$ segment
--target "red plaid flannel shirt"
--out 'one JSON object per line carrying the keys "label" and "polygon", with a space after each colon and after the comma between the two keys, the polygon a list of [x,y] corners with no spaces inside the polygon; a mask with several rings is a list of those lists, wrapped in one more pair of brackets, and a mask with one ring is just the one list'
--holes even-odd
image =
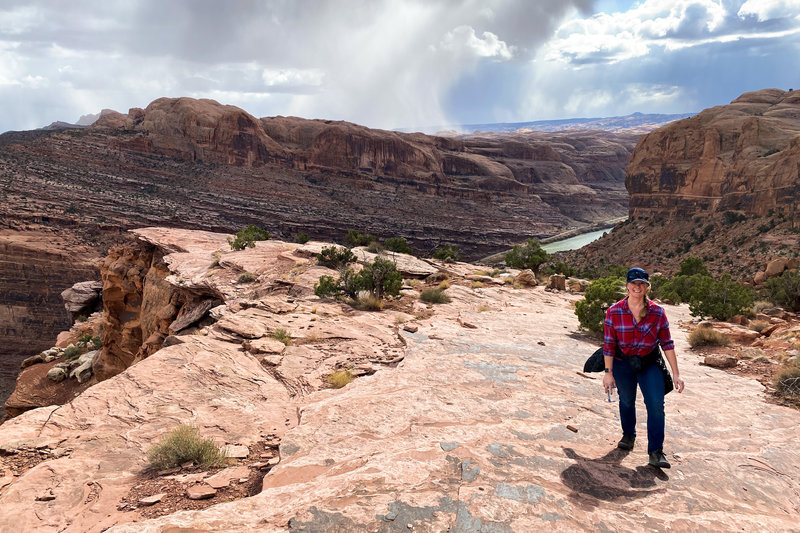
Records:
{"label": "red plaid flannel shirt", "polygon": [[614,304],[607,310],[605,319],[603,352],[605,356],[614,356],[617,345],[623,353],[630,356],[645,356],[651,352],[659,343],[663,350],[674,349],[674,343],[671,337],[668,321],[663,308],[649,300],[646,316],[636,324],[626,298]]}

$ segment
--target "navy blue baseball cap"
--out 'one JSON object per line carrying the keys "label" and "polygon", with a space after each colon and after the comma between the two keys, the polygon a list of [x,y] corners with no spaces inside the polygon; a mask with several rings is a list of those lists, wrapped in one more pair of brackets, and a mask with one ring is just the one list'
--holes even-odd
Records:
{"label": "navy blue baseball cap", "polygon": [[635,267],[630,269],[627,273],[627,283],[631,283],[635,281],[643,281],[649,285],[649,275],[645,270]]}

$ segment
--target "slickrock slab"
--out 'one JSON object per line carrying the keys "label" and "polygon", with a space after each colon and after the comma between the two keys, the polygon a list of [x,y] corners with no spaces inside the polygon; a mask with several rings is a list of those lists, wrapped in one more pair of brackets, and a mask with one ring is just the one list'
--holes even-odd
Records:
{"label": "slickrock slab", "polygon": [[[296,425],[297,411],[285,386],[267,374],[256,358],[241,351],[238,345],[218,342],[199,336],[187,336],[185,343],[161,350],[118,375],[92,387],[67,405],[42,408],[24,413],[0,426],[0,447],[24,440],[32,444],[64,441],[58,445],[73,450],[69,456],[45,461],[29,470],[0,492],[0,531],[35,531],[98,532],[112,525],[126,522],[134,516],[115,510],[147,463],[146,451],[158,440],[181,423],[196,424],[202,436],[220,441],[257,442],[263,433],[282,435],[288,425]],[[42,487],[57,487],[56,499],[32,512],[24,512],[42,492]],[[263,401],[271,406],[267,409],[257,408]]]}
{"label": "slickrock slab", "polygon": [[[673,330],[687,391],[668,395],[666,453],[674,468],[662,472],[647,466],[644,424],[640,422],[641,441],[630,454],[615,448],[619,435],[617,404],[606,402],[598,376],[580,377],[582,362],[597,347],[579,336],[572,306],[577,297],[534,289],[486,288],[480,298],[451,286],[455,302],[422,322],[417,333],[403,333],[409,348],[401,365],[355,381],[340,391],[320,391],[302,409],[301,424],[287,432],[280,445],[281,460],[264,479],[260,495],[206,509],[113,528],[115,532],[159,532],[168,527],[211,529],[223,522],[228,531],[246,531],[257,527],[272,531],[380,531],[397,527],[427,532],[460,531],[658,531],[701,529],[705,531],[792,531],[800,517],[800,472],[795,441],[800,412],[763,402],[763,387],[755,381],[703,368],[689,352],[685,331]],[[686,306],[668,308],[671,324],[689,319]],[[482,324],[479,330],[462,328],[457,317]],[[498,311],[469,311],[482,303]]]}
{"label": "slickrock slab", "polygon": [[406,275],[415,276],[425,276],[436,273],[440,270],[427,261],[407,254],[392,252],[386,252],[382,254],[377,254],[369,252],[363,246],[351,249],[361,263],[372,263],[378,257],[395,262],[398,271]]}
{"label": "slickrock slab", "polygon": [[249,454],[249,450],[247,446],[241,445],[227,445],[223,447],[223,451],[226,457],[235,458],[246,458]]}

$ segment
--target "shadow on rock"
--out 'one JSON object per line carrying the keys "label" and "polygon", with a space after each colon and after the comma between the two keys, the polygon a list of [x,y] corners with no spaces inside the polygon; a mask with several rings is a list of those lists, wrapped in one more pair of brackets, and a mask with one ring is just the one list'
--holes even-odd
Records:
{"label": "shadow on rock", "polygon": [[592,459],[580,456],[572,448],[564,448],[564,452],[567,457],[576,461],[574,465],[568,467],[561,474],[562,483],[573,491],[569,496],[575,503],[595,507],[599,505],[598,500],[617,502],[642,498],[654,493],[662,492],[666,489],[658,489],[656,479],[664,481],[670,479],[662,470],[647,466],[640,466],[633,469],[620,465],[621,462],[630,452],[615,448],[601,458]]}

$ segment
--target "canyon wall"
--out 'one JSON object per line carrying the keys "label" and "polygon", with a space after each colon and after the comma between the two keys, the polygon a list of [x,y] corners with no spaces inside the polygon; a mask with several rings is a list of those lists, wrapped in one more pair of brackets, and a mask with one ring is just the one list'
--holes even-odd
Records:
{"label": "canyon wall", "polygon": [[0,406],[12,392],[21,359],[54,345],[55,333],[71,326],[71,321],[60,297],[61,292],[76,282],[98,277],[94,256],[80,247],[73,249],[60,243],[57,235],[21,232],[12,234],[0,234],[0,350],[2,354],[0,365]]}
{"label": "canyon wall", "polygon": [[800,91],[785,92],[778,89],[769,89],[744,94],[727,105],[707,109],[693,117],[676,122],[645,135],[636,146],[627,170],[626,186],[630,194],[630,216],[658,215],[683,219],[690,218],[701,212],[733,210],[761,216],[771,211],[789,215],[794,212],[800,192],[798,188],[798,170],[800,163]]}

